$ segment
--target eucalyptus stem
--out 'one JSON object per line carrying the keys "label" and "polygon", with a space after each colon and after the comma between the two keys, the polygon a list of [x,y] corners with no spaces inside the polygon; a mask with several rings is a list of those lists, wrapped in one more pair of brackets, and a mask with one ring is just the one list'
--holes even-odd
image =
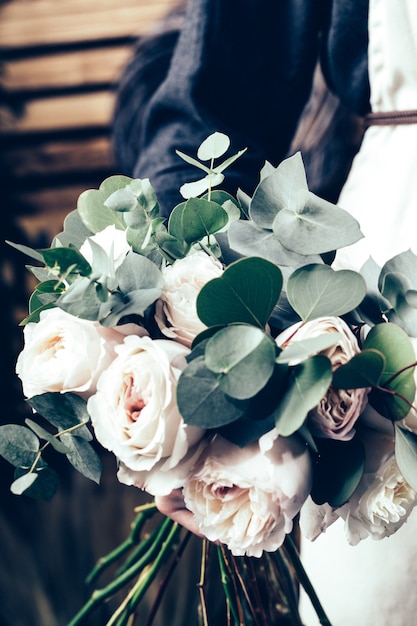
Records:
{"label": "eucalyptus stem", "polygon": [[[29,474],[34,472],[43,452],[51,443],[47,440],[40,448],[37,453],[31,467],[28,472]],[[57,439],[58,437],[64,434],[70,433],[88,424],[89,420],[76,424],[61,431],[59,431],[52,436]]]}
{"label": "eucalyptus stem", "polygon": [[326,614],[321,604],[310,580],[303,566],[297,549],[290,535],[286,535],[283,545],[288,555],[296,573],[297,578],[307,594],[315,610],[320,622],[323,626],[331,626],[331,623]]}
{"label": "eucalyptus stem", "polygon": [[84,618],[94,610],[98,605],[112,596],[124,586],[135,576],[145,568],[152,560],[159,549],[162,542],[166,534],[167,530],[173,523],[171,519],[166,518],[159,527],[158,533],[148,551],[135,563],[128,569],[106,586],[93,592],[90,598],[68,625],[69,626],[78,626]]}
{"label": "eucalyptus stem", "polygon": [[138,514],[131,526],[131,530],[128,537],[117,547],[107,555],[99,559],[97,563],[87,577],[86,582],[88,584],[92,584],[102,573],[106,569],[137,544],[140,538],[140,534],[146,521],[158,511],[155,503],[150,503],[134,509]]}

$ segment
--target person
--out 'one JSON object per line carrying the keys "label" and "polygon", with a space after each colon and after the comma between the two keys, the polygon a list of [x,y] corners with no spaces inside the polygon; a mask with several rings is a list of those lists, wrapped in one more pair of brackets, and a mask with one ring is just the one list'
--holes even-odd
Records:
{"label": "person", "polygon": [[[226,179],[227,190],[234,194],[239,186],[249,194],[255,188],[259,171],[265,160],[277,165],[292,149],[294,135],[311,92],[316,65],[318,61],[327,84],[349,111],[365,120],[367,128],[337,203],[358,218],[366,239],[337,253],[336,266],[359,269],[370,255],[380,266],[390,257],[408,249],[417,250],[415,206],[417,179],[413,173],[417,157],[417,6],[413,0],[326,0],[320,3],[313,0],[190,0],[179,39],[164,79],[141,111],[131,111],[132,117],[141,116],[140,132],[124,139],[137,148],[131,152],[130,173],[137,177],[149,177],[155,188],[165,215],[180,201],[178,187],[196,177],[192,168],[176,156],[175,149],[194,155],[200,142],[217,129],[228,134],[236,147],[248,147],[247,153],[232,166]],[[367,539],[355,547],[348,546],[343,536],[343,528],[337,522],[312,545],[303,544],[303,560],[333,626],[374,626],[410,626],[414,623],[417,600],[410,584],[417,576],[417,545],[414,538],[417,527],[417,517],[416,513],[394,536],[378,542]],[[180,499],[160,501],[161,509],[188,525],[193,525]],[[317,622],[303,599],[302,608],[305,626],[314,626]]]}

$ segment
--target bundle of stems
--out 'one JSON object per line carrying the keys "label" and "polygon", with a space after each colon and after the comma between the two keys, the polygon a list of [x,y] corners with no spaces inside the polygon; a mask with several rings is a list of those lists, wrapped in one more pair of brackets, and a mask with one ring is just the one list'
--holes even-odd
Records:
{"label": "bundle of stems", "polygon": [[[321,625],[331,625],[314,591],[302,565],[296,545],[289,534],[282,547],[274,553],[264,552],[261,558],[245,557],[235,557],[226,547],[201,540],[201,561],[199,575],[195,581],[194,589],[198,597],[196,616],[187,615],[187,625],[206,626],[219,625],[219,604],[222,603],[222,626],[268,626],[273,623],[282,626],[303,626],[298,610],[298,594],[299,584],[303,586],[317,613]],[[182,564],[181,560],[193,534],[159,513],[154,503],[149,503],[135,509],[136,515],[127,538],[119,546],[99,560],[87,578],[87,584],[94,587],[90,597],[67,626],[87,625],[89,616],[101,605],[115,599],[124,590],[125,595],[107,622],[106,626],[149,626],[153,625],[167,589],[172,581],[175,570]],[[217,578],[217,587],[224,591],[223,599],[216,594],[216,616],[213,622],[213,599],[207,597],[214,577]],[[118,563],[118,567],[110,582],[99,586],[99,579]],[[153,586],[152,601],[143,603],[144,597]],[[146,604],[146,613],[138,610]],[[178,593],[184,592],[183,587]]]}

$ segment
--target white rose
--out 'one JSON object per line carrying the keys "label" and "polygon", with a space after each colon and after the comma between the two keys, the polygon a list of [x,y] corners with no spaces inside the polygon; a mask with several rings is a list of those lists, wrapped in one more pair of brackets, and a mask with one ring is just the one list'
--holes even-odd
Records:
{"label": "white rose", "polygon": [[109,225],[101,231],[92,236],[87,238],[80,248],[80,252],[89,263],[92,264],[94,257],[94,247],[90,244],[92,242],[102,248],[108,258],[113,264],[113,269],[117,269],[123,262],[127,254],[131,249],[130,245],[127,243],[125,231],[118,229],[113,225]]}
{"label": "white rose", "polygon": [[16,371],[22,381],[24,393],[28,398],[46,392],[77,392],[87,396],[95,391],[95,385],[100,374],[109,365],[116,355],[114,351],[115,346],[123,341],[123,335],[114,329],[102,327],[96,322],[81,319],[71,315],[58,308],[53,308],[41,312],[39,323],[28,323],[24,329],[24,347],[17,360]]}
{"label": "white rose", "polygon": [[97,439],[103,446],[114,453],[121,463],[118,476],[120,481],[143,488],[149,483],[149,471],[162,472],[162,477],[156,487],[147,489],[154,495],[169,492],[173,487],[169,484],[170,473],[189,452],[189,448],[200,439],[204,431],[198,428],[185,425],[179,412],[176,401],[176,387],[179,376],[186,363],[185,357],[190,351],[179,343],[165,340],[152,340],[148,337],[127,336],[122,345],[117,347],[118,356],[101,376],[97,385],[97,393],[89,399],[87,406]]}
{"label": "white rose", "polygon": [[305,445],[296,437],[284,438],[278,437],[275,429],[258,441],[240,448],[217,435],[203,453],[184,486],[184,497],[186,506],[194,515],[194,519],[199,531],[211,541],[218,541],[227,545],[234,555],[261,556],[263,551],[275,551],[282,543],[286,534],[292,530],[294,516],[298,513],[310,490],[311,484],[311,461]]}
{"label": "white rose", "polygon": [[172,338],[189,347],[195,337],[206,328],[197,315],[196,306],[196,300],[203,286],[209,281],[220,276],[223,272],[222,265],[212,257],[201,251],[193,253],[182,259],[177,260],[174,264],[167,266],[163,269],[164,285],[162,294],[156,305],[155,319],[162,333],[167,337]]}
{"label": "white rose", "polygon": [[318,506],[309,498],[301,510],[300,519],[300,528],[303,536],[310,540],[314,540],[332,524],[339,517],[345,521],[345,534],[349,544],[355,545],[365,538],[381,539],[395,533],[407,520],[409,515],[417,502],[417,494],[404,479],[399,470],[394,457],[394,436],[363,426],[359,434],[364,445],[366,458],[364,473],[356,489],[347,503],[338,508],[332,508],[326,503]]}
{"label": "white rose", "polygon": [[341,511],[341,516],[345,518],[345,530],[348,542],[352,545],[356,545],[359,541],[369,536],[375,539],[382,539],[395,533],[407,520],[417,501],[417,495],[413,488],[406,482],[399,470],[393,455],[387,460],[374,477],[366,476],[363,480],[364,484],[369,483],[367,487],[357,502],[348,503]]}
{"label": "white rose", "polygon": [[[368,388],[362,388],[350,390],[335,388],[331,385],[323,399],[309,414],[308,419],[313,434],[324,437],[341,440],[349,440],[355,435],[354,425],[367,403]],[[354,356],[360,352],[358,342],[349,327],[340,317],[322,317],[306,323],[298,323],[287,329],[276,338],[278,346],[283,346],[287,343],[315,337],[327,333],[337,332],[342,336],[335,344],[321,353],[330,359],[333,371],[350,360]]]}

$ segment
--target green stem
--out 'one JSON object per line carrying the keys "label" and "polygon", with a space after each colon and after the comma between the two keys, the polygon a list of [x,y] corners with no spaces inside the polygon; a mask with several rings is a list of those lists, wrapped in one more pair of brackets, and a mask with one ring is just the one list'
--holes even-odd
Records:
{"label": "green stem", "polygon": [[287,534],[283,545],[289,557],[291,563],[294,568],[297,578],[307,594],[315,610],[320,622],[323,626],[331,626],[331,623],[326,614],[311,583],[311,582],[303,566],[297,549],[290,535]]}
{"label": "green stem", "polygon": [[137,508],[138,514],[131,526],[131,532],[124,542],[107,555],[99,559],[99,560],[87,577],[86,582],[89,586],[101,575],[103,571],[127,552],[138,543],[143,526],[149,518],[157,512],[156,504],[151,503]]}
{"label": "green stem", "polygon": [[170,528],[169,536],[163,541],[158,554],[156,558],[153,562],[145,576],[139,578],[134,588],[126,607],[123,606],[123,613],[115,616],[120,618],[117,622],[112,618],[106,626],[126,626],[130,617],[142,599],[147,590],[154,580],[158,572],[165,560],[168,552],[171,550],[182,527],[173,522],[170,518],[167,518]]}
{"label": "green stem", "polygon": [[[43,451],[50,445],[51,445],[49,441],[46,441],[40,449],[39,449],[32,465],[28,472],[29,474],[35,471],[37,465],[41,457]],[[70,433],[88,424],[89,420],[82,422],[77,424],[62,431],[57,432],[52,437],[57,438],[64,434]]]}
{"label": "green stem", "polygon": [[159,527],[159,531],[155,539],[146,554],[128,569],[105,587],[95,590],[90,598],[68,625],[69,626],[78,626],[87,615],[101,603],[111,597],[131,580],[135,576],[143,570],[152,560],[159,549],[160,545],[164,538],[168,529],[173,523],[171,519],[166,518]]}
{"label": "green stem", "polygon": [[201,615],[203,623],[203,626],[208,626],[208,620],[207,605],[205,595],[205,590],[206,576],[208,555],[209,545],[207,539],[203,539],[202,544],[201,564],[200,573],[200,578],[198,584],[199,595],[200,599]]}
{"label": "green stem", "polygon": [[[221,579],[223,586],[227,602],[233,616],[235,624],[241,625],[243,624],[243,620],[239,614],[238,607],[236,590],[232,579],[230,575],[230,569],[228,565],[225,553],[225,550],[223,546],[218,546],[217,549],[221,575]],[[233,592],[231,589],[232,586]]]}

